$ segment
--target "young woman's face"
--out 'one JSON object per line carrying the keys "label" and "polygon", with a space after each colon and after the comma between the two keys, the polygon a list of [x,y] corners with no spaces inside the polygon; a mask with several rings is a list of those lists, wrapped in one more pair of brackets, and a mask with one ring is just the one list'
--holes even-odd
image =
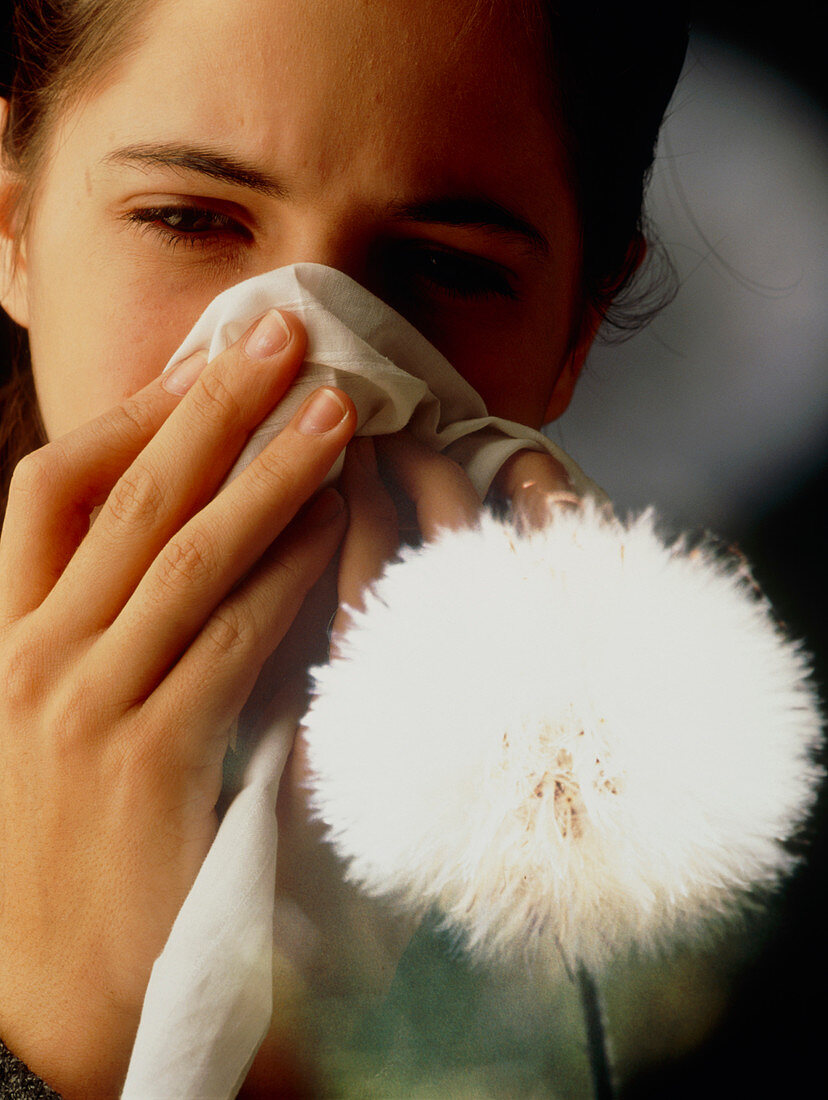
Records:
{"label": "young woman's face", "polygon": [[339,268],[392,305],[426,335],[482,395],[492,413],[539,426],[549,406],[561,412],[575,378],[567,352],[578,287],[578,225],[539,59],[523,36],[497,19],[468,23],[475,0],[377,0],[162,0],[152,11],[145,34],[109,81],[62,119],[41,177],[7,308],[29,330],[37,389],[47,433],[52,438],[99,413],[147,383],[158,373],[208,302],[229,285],[284,264],[309,260]]}

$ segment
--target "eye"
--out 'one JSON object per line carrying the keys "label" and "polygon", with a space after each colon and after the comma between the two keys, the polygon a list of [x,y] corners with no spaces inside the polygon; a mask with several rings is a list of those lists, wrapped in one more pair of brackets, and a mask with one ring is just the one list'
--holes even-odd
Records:
{"label": "eye", "polygon": [[249,230],[238,221],[218,210],[187,204],[179,203],[133,209],[125,216],[129,222],[149,232],[156,233],[170,246],[204,247],[252,239]]}
{"label": "eye", "polygon": [[472,300],[496,297],[514,299],[519,298],[511,272],[499,264],[485,258],[427,242],[406,242],[393,250],[387,261],[387,277],[395,295],[425,297],[443,297]]}

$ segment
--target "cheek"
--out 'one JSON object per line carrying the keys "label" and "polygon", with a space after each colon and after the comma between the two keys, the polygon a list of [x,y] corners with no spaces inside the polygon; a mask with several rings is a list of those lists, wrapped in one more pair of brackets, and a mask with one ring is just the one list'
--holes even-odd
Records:
{"label": "cheek", "polygon": [[30,332],[34,378],[41,411],[48,438],[52,439],[96,417],[146,385],[157,375],[176,346],[175,342],[164,338],[164,333],[143,323],[146,317],[139,308],[124,315],[114,308],[107,316],[95,316],[93,312],[70,316],[60,324],[55,314],[49,314],[45,324],[33,323]]}
{"label": "cheek", "polygon": [[460,372],[481,395],[490,414],[539,429],[545,421],[545,415],[554,386],[561,371],[555,360],[538,356],[537,347],[514,344],[495,358],[481,357],[475,364]]}
{"label": "cheek", "polygon": [[441,333],[433,341],[457,370],[482,397],[490,414],[537,428],[545,422],[547,407],[566,358],[569,334],[569,315],[566,309],[533,310],[527,306],[518,310],[507,309],[482,312],[474,326],[464,326],[462,333]]}
{"label": "cheek", "polygon": [[47,437],[51,439],[77,427],[131,396],[157,376],[209,301],[223,288],[172,265],[150,264],[136,246],[102,221],[96,205],[83,200],[84,189],[70,162],[54,173],[57,183],[45,192],[25,245],[29,335],[35,384]]}
{"label": "cheek", "polygon": [[35,383],[47,438],[52,439],[89,421],[144,387],[158,375],[214,293],[210,288],[167,286],[155,279],[143,279],[136,272],[116,271],[107,265],[80,264],[73,266],[71,279],[61,278],[60,268],[36,268],[31,281],[29,335]]}

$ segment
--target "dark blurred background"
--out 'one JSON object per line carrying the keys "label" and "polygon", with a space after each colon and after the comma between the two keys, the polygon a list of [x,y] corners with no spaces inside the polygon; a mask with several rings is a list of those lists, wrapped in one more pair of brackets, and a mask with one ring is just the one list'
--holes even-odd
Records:
{"label": "dark blurred background", "polygon": [[824,28],[825,6],[816,0],[796,0],[783,4],[766,0],[699,0],[691,5],[695,27],[742,48],[752,54],[760,64],[773,67],[825,106],[826,102],[826,46]]}
{"label": "dark blurred background", "polygon": [[[694,4],[693,38],[653,177],[651,215],[678,271],[680,288],[673,304],[644,332],[622,346],[596,349],[570,412],[549,431],[621,505],[637,509],[653,502],[677,528],[709,528],[741,547],[781,618],[812,653],[823,700],[828,696],[828,321],[825,308],[828,228],[824,6],[813,3],[711,3]],[[822,990],[828,975],[828,810],[825,795],[797,848],[805,862],[766,915],[750,919],[731,941],[639,979],[623,973],[609,993],[610,1025],[618,1037],[625,1100],[659,1097],[797,1097],[824,1092],[825,1001]],[[677,1027],[674,1050],[666,1037],[648,1046],[646,1032],[684,1011],[697,1022],[687,1033]]]}

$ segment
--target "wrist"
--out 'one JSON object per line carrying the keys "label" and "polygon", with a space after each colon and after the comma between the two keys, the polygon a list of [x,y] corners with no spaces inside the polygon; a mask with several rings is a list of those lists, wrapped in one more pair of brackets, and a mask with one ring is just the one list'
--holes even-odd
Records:
{"label": "wrist", "polygon": [[23,980],[17,980],[5,962],[0,983],[0,1034],[13,1055],[66,1100],[117,1097],[125,1075],[140,1015],[140,1005],[130,1008],[116,1005],[101,991],[75,984],[59,987],[57,982],[40,982],[31,974],[22,975]]}

